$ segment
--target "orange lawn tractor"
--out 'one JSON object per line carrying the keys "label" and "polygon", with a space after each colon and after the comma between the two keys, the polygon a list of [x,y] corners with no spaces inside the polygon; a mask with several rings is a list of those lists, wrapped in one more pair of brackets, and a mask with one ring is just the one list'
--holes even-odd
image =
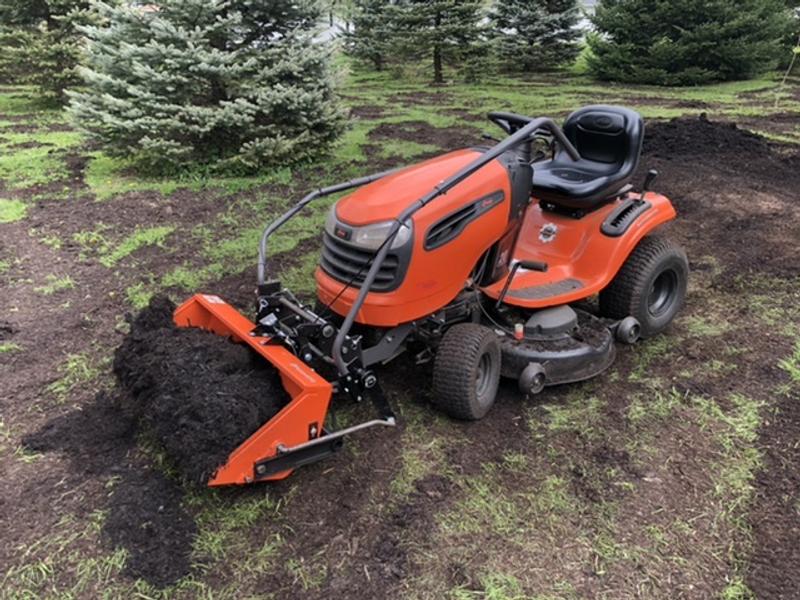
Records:
{"label": "orange lawn tractor", "polygon": [[[453,418],[472,420],[484,417],[494,402],[501,376],[517,380],[522,395],[534,395],[548,386],[588,379],[608,369],[615,357],[615,341],[629,344],[664,331],[681,307],[687,290],[688,262],[682,249],[655,230],[677,216],[668,198],[649,190],[657,173],[650,171],[641,191],[630,184],[639,162],[645,128],[639,113],[624,108],[598,105],[577,110],[560,129],[551,119],[492,112],[488,117],[509,135],[492,147],[457,150],[414,166],[361,178],[312,192],[266,228],[260,241],[256,313],[253,322],[215,295],[196,295],[177,309],[173,318],[179,326],[203,328],[247,345],[277,368],[291,400],[229,456],[208,483],[213,486],[282,479],[294,469],[335,453],[346,436],[369,427],[395,425],[395,419],[373,368],[410,352],[418,363],[433,362],[432,401]],[[333,205],[324,228],[321,259],[316,271],[317,303],[307,306],[265,273],[269,238],[315,199],[359,187]],[[336,432],[326,429],[326,417],[333,394],[374,402],[377,418]],[[599,294],[598,310],[591,311],[584,300]]]}

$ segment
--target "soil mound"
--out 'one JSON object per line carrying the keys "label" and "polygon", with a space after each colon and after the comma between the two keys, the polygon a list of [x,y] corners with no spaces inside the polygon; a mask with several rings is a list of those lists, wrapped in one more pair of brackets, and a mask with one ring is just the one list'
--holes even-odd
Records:
{"label": "soil mound", "polygon": [[771,152],[768,141],[760,135],[739,128],[735,123],[711,122],[704,113],[697,117],[683,117],[665,121],[648,123],[644,143],[644,153],[663,158],[732,155],[739,157],[762,156]]}
{"label": "soil mound", "polygon": [[212,334],[198,330],[177,328],[171,320],[175,305],[165,297],[157,297],[131,322],[131,332],[116,351],[113,368],[121,386],[129,392],[130,410],[143,426],[162,446],[182,476],[192,482],[203,484],[236,447],[277,412],[289,400],[275,369],[262,361],[255,360],[249,349]]}

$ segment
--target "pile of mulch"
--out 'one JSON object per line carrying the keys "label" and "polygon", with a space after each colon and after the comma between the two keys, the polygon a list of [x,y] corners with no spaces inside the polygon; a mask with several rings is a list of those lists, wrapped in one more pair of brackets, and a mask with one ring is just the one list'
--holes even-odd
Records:
{"label": "pile of mulch", "polygon": [[253,354],[250,349],[219,336],[199,330],[178,328],[171,321],[176,306],[166,297],[155,297],[147,308],[140,312],[131,323],[131,330],[115,354],[113,369],[121,387],[128,392],[125,404],[136,420],[162,447],[181,476],[192,482],[203,484],[227,459],[230,453],[283,407],[289,399],[274,368]]}
{"label": "pile of mulch", "polygon": [[743,159],[762,156],[770,153],[769,142],[762,136],[740,128],[734,123],[710,121],[704,113],[696,117],[681,117],[666,121],[648,122],[644,143],[644,154],[666,158],[677,156],[682,158],[707,156],[734,155]]}
{"label": "pile of mulch", "polygon": [[751,185],[756,181],[758,186],[767,185],[786,189],[786,193],[793,193],[800,178],[800,154],[796,147],[771,141],[756,133],[740,128],[737,124],[724,121],[710,121],[704,113],[696,117],[681,117],[666,121],[648,122],[644,142],[643,154],[645,161],[653,159],[690,166],[690,170],[682,174],[684,178],[697,177],[696,189],[707,188],[707,177],[742,177]]}

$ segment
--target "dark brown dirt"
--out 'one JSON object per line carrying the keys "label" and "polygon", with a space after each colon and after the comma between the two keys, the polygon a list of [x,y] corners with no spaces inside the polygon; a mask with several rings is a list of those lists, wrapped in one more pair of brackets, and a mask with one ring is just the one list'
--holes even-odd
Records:
{"label": "dark brown dirt", "polygon": [[0,320],[0,341],[10,340],[17,331],[13,324],[8,321],[4,320]]}
{"label": "dark brown dirt", "polygon": [[444,150],[451,150],[478,145],[485,145],[485,140],[482,140],[478,131],[462,127],[454,127],[438,128],[421,121],[411,121],[398,124],[382,124],[372,130],[368,136],[370,140],[377,140],[388,139],[409,141],[424,144],[435,143]]}
{"label": "dark brown dirt", "polygon": [[47,144],[34,141],[29,141],[27,142],[17,143],[9,145],[7,149],[14,150],[20,150],[48,146],[53,144]]}
{"label": "dark brown dirt", "polygon": [[368,120],[380,119],[386,112],[384,108],[372,105],[360,105],[351,107],[350,112],[351,116],[359,119]]}
{"label": "dark brown dirt", "polygon": [[103,535],[113,547],[126,549],[128,556],[124,572],[131,577],[144,579],[158,586],[170,585],[189,572],[192,544],[196,531],[195,523],[182,505],[183,491],[178,484],[150,466],[145,458],[136,454],[136,420],[119,397],[101,392],[90,404],[50,421],[38,431],[25,437],[22,441],[28,450],[39,452],[61,452],[68,457],[72,466],[68,484],[73,487],[81,486],[86,478],[109,477],[116,481],[102,506],[108,513],[103,525]]}
{"label": "dark brown dirt", "polygon": [[751,510],[751,524],[754,548],[747,575],[748,586],[756,593],[757,598],[765,600],[788,600],[797,598],[800,590],[800,472],[800,397],[797,393],[783,397],[772,409],[767,411],[759,442],[764,456],[764,466],[756,479],[757,496]]}
{"label": "dark brown dirt", "polygon": [[389,100],[390,104],[397,104],[407,106],[414,106],[420,104],[437,105],[446,104],[452,100],[452,96],[449,92],[440,91],[438,92],[403,92],[390,97]]}
{"label": "dark brown dirt", "polygon": [[[729,123],[715,123],[702,116],[648,124],[643,167],[655,167],[662,173],[655,187],[669,196],[677,206],[679,219],[674,226],[695,261],[712,255],[720,268],[715,274],[704,272],[700,265],[694,265],[695,277],[706,277],[711,289],[737,294],[750,279],[764,275],[790,281],[800,275],[800,158],[797,148],[778,145]],[[775,364],[776,356],[786,356],[792,349],[785,339],[753,321],[753,310],[732,311],[729,320],[737,326],[712,345],[695,343],[686,344],[678,363],[660,366],[661,376],[674,378],[674,373],[693,364],[705,364],[713,358],[722,359],[726,348],[748,348],[748,358],[734,376],[675,382],[685,393],[720,396],[730,393],[743,393],[762,398],[767,406],[758,444],[764,452],[764,465],[756,480],[756,497],[749,513],[754,542],[745,581],[757,598],[796,598],[800,583],[800,530],[797,517],[800,482],[796,467],[799,461],[800,414],[796,395],[775,400],[763,385],[787,379]],[[760,293],[771,294],[770,289],[760,289]]]}
{"label": "dark brown dirt", "polygon": [[[675,516],[692,517],[693,536],[673,548],[677,560],[663,572],[663,587],[644,597],[716,597],[731,568],[726,556],[698,555],[697,548],[715,548],[713,517],[693,511],[707,508],[709,458],[716,451],[687,419],[670,418],[647,465],[635,461],[625,445],[632,428],[626,414],[636,387],[624,378],[636,368],[642,348],[621,348],[617,364],[622,381],[604,375],[586,386],[585,396],[603,389],[602,436],[572,431],[555,434],[529,430],[528,415],[547,423],[547,413],[519,397],[513,384],[506,384],[490,417],[476,424],[455,424],[439,418],[426,406],[428,374],[410,364],[393,364],[380,372],[388,393],[402,415],[398,429],[367,431],[331,460],[301,469],[284,483],[222,492],[214,497],[235,506],[239,500],[267,493],[284,503],[279,521],[264,521],[238,534],[245,552],[262,546],[267,535],[280,534],[285,541],[280,559],[257,585],[281,598],[394,598],[428,566],[422,563],[454,550],[435,546],[439,515],[452,508],[461,493],[448,474],[479,476],[485,463],[500,463],[509,451],[526,455],[533,465],[525,474],[502,473],[503,493],[534,492],[541,481],[537,469],[563,477],[582,508],[614,501],[627,543],[645,548],[644,530],[655,522],[666,530]],[[11,271],[15,284],[1,282],[0,303],[16,309],[2,315],[11,325],[0,336],[20,343],[24,351],[9,354],[0,372],[11,394],[0,394],[3,417],[24,432],[27,448],[46,453],[32,466],[20,466],[0,484],[0,514],[7,542],[0,552],[2,564],[18,564],[18,548],[49,535],[61,514],[87,519],[95,509],[108,510],[103,539],[130,552],[125,574],[164,585],[188,573],[195,523],[182,502],[181,485],[155,471],[134,442],[150,403],[78,390],[72,400],[80,409],[57,406],[41,390],[58,377],[55,366],[76,349],[103,350],[117,345],[115,321],[126,305],[119,292],[142,272],[162,273],[197,256],[191,240],[142,251],[110,273],[90,259],[81,259],[71,236],[101,221],[113,225],[121,238],[138,224],[167,223],[189,228],[199,222],[217,229],[224,204],[212,193],[182,191],[167,199],[150,192],[135,192],[99,204],[84,196],[32,205],[26,222],[8,225],[1,242],[3,255],[20,258]],[[693,118],[650,123],[642,172],[652,166],[662,173],[655,187],[673,199],[680,213],[671,233],[688,248],[695,274],[717,292],[753,293],[741,283],[762,274],[783,279],[798,274],[799,168],[796,152],[724,124]],[[759,598],[792,598],[797,586],[797,447],[797,395],[768,416],[759,442],[766,455],[751,516],[754,547],[747,582]],[[764,331],[751,310],[737,308],[729,317],[736,326],[725,336],[691,340],[647,371],[683,393],[723,399],[732,392],[755,395],[774,405],[762,383],[786,376],[770,365],[786,352],[786,340]],[[388,490],[402,463],[403,409],[416,411],[431,439],[447,439],[443,457],[449,471],[424,476],[400,502]],[[229,388],[230,380],[209,375],[204,388],[193,379],[205,369],[232,369],[235,377],[249,380],[242,356],[222,340],[199,333],[196,342],[176,341],[172,351],[187,352],[173,383],[204,397],[210,386]],[[587,562],[573,579],[580,597],[619,596],[636,588],[643,566],[623,562],[603,578]],[[451,148],[480,143],[466,132],[407,124],[383,128],[374,139],[410,139]],[[684,376],[679,373],[725,357],[725,348],[747,348],[744,367],[733,376]],[[452,558],[446,581],[483,593],[478,577],[485,555]],[[29,289],[49,272],[70,272],[77,286],[56,299],[38,297]],[[318,588],[304,589],[282,559],[316,560],[328,569]],[[252,269],[220,281],[219,292],[247,309],[252,299]],[[230,565],[211,562],[201,577],[213,587],[231,583]],[[537,569],[561,574],[563,552],[575,549],[557,542]],[[166,309],[142,331],[140,343],[161,345],[171,334],[150,340],[147,331],[167,330]],[[65,243],[58,252],[30,241],[29,228],[60,237]],[[547,405],[564,405],[575,385],[547,391]],[[127,373],[126,379],[159,399],[164,388]],[[685,312],[702,318],[706,310],[703,297],[693,297]],[[133,351],[132,361],[144,361],[151,374],[164,367]],[[590,534],[595,521],[577,521],[576,537]],[[222,342],[212,358],[198,350],[201,345]],[[352,419],[370,418],[371,408],[363,405]],[[70,174],[80,181],[80,161]],[[506,539],[486,539],[504,549]],[[199,411],[186,418],[205,418]]]}
{"label": "dark brown dirt", "polygon": [[148,308],[144,309],[132,322],[131,331],[114,355],[114,371],[122,387],[130,392],[131,401],[130,408],[163,448],[181,475],[194,483],[203,485],[219,466],[225,463],[230,452],[273,416],[288,400],[275,370],[254,358],[249,349],[212,334],[193,329],[181,329],[174,326],[171,318],[176,306],[165,297],[155,297]]}
{"label": "dark brown dirt", "polygon": [[794,148],[770,143],[762,137],[739,128],[734,124],[712,122],[703,115],[696,118],[684,118],[648,124],[641,171],[655,167],[661,174],[654,187],[670,197],[678,210],[680,223],[694,240],[702,240],[695,257],[711,253],[724,269],[723,277],[728,283],[748,273],[766,273],[779,277],[792,277],[800,274],[800,177],[800,153]]}
{"label": "dark brown dirt", "polygon": [[646,131],[644,150],[645,155],[666,158],[676,157],[681,160],[697,157],[706,158],[715,166],[720,166],[716,160],[722,156],[737,156],[740,160],[751,155],[756,160],[770,159],[769,144],[763,137],[745,130],[739,129],[735,123],[719,123],[710,121],[704,113],[696,118],[680,118],[665,122],[657,122],[649,124]]}

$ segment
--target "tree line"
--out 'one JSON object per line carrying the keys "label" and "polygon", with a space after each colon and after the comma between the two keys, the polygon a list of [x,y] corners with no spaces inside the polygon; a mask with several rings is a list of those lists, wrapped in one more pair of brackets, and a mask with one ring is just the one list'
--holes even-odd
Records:
{"label": "tree line", "polygon": [[[311,158],[325,151],[346,127],[346,113],[337,97],[333,63],[334,45],[318,39],[319,27],[327,18],[324,3],[313,0],[0,0],[0,82],[36,85],[44,99],[65,104],[74,122],[109,154],[129,158],[146,170],[163,172],[199,164],[227,173],[252,171]],[[501,72],[520,75],[569,67],[583,51],[590,73],[598,79],[666,85],[689,85],[749,77],[777,66],[798,38],[797,18],[792,13],[796,0],[601,0],[591,20],[594,29],[586,35],[577,26],[584,16],[579,0],[327,0],[328,10],[344,11],[350,24],[342,42],[345,52],[370,69],[422,68],[437,85],[456,77],[474,82]]]}
{"label": "tree line", "polygon": [[377,70],[428,61],[434,83],[440,84],[445,82],[445,67],[449,66],[469,80],[490,74],[497,68],[512,72],[542,71],[554,69],[573,62],[580,52],[579,41],[582,33],[576,28],[582,16],[579,0],[497,0],[488,10],[483,0],[404,0],[388,2],[384,0],[355,0],[349,14],[353,26],[345,35],[347,53]]}
{"label": "tree line", "polygon": [[[345,36],[349,54],[377,70],[427,61],[435,83],[445,82],[444,65],[467,80],[501,71],[521,74],[552,70],[572,64],[585,47],[589,73],[602,80],[663,85],[691,85],[746,78],[774,68],[789,56],[789,48],[796,43],[798,20],[791,10],[800,3],[794,0],[600,0],[593,15],[584,15],[579,0],[496,0],[488,5],[480,0],[355,0],[349,3],[347,15],[352,24]],[[586,34],[578,29],[579,21],[586,16],[593,26]]]}

